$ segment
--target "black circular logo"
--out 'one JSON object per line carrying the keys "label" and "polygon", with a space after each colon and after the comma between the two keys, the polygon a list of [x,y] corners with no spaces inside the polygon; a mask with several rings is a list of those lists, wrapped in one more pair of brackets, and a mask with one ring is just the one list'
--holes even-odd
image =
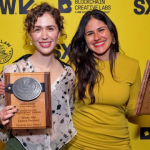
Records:
{"label": "black circular logo", "polygon": [[1,39],[0,44],[0,64],[3,64],[9,61],[12,57],[13,53],[13,49],[9,43],[5,41],[4,43]]}
{"label": "black circular logo", "polygon": [[16,97],[21,100],[28,101],[36,99],[41,93],[42,89],[42,87],[40,83],[35,79],[30,77],[23,77],[19,79],[14,82],[13,87],[13,92]]}

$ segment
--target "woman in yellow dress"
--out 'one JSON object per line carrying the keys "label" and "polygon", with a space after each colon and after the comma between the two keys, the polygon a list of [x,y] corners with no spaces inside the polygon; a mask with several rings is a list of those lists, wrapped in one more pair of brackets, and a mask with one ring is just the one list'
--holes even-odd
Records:
{"label": "woman in yellow dress", "polygon": [[77,135],[66,145],[66,150],[131,150],[129,134],[127,121],[127,117],[133,116],[133,114],[140,86],[141,79],[140,74],[140,70],[138,61],[127,56],[119,52],[119,48],[118,35],[115,25],[107,15],[103,12],[99,10],[92,10],[85,13],[81,20],[76,33],[72,40],[71,45],[70,54],[70,60],[72,64],[73,68],[75,68],[76,78],[75,107],[73,114],[73,120],[75,127],[77,131]]}

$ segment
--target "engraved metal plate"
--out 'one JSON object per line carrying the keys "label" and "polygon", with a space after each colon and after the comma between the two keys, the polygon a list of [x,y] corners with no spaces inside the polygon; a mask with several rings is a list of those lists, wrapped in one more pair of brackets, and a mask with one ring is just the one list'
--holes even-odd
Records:
{"label": "engraved metal plate", "polygon": [[14,94],[17,98],[21,100],[28,101],[36,99],[40,94],[42,89],[41,85],[38,81],[33,78],[29,77],[23,77],[15,81],[13,85],[13,89],[12,89]]}

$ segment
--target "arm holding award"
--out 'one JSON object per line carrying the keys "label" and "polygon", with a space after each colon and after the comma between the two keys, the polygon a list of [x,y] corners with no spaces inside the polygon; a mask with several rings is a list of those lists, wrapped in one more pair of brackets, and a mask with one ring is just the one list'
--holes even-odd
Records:
{"label": "arm holding award", "polygon": [[[4,66],[1,76],[0,81],[2,82],[0,87],[0,113],[1,127],[4,128],[0,131],[1,139],[2,141],[6,142],[6,150],[14,149],[49,149],[47,150],[55,149],[59,149],[65,145],[69,141],[73,138],[76,133],[72,120],[72,116],[71,116],[74,106],[69,104],[73,104],[73,95],[75,79],[75,74],[71,67],[67,65],[59,60],[55,58],[54,49],[58,41],[59,35],[64,35],[63,32],[64,27],[63,22],[64,18],[60,15],[60,11],[58,9],[51,6],[47,3],[40,3],[42,4],[34,6],[31,10],[29,10],[24,22],[24,28],[26,36],[26,45],[28,36],[29,37],[31,46],[34,45],[35,49],[34,54],[28,57],[24,57],[20,60],[13,64]],[[45,120],[51,116],[51,122],[48,123],[49,125],[47,126],[47,120]],[[43,111],[47,114],[48,112],[48,116],[41,115]],[[41,124],[46,121],[45,127]],[[49,99],[50,95],[51,102],[44,99]],[[10,137],[9,136],[9,130],[6,129],[11,129]],[[4,90],[5,86],[5,94],[2,94]],[[40,119],[44,119],[43,120],[39,122]]]}

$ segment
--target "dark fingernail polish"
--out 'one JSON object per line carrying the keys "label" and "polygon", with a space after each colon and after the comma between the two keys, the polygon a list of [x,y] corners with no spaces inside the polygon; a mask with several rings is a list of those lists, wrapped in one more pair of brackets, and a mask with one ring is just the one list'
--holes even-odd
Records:
{"label": "dark fingernail polish", "polygon": [[13,107],[16,108],[16,106]]}

